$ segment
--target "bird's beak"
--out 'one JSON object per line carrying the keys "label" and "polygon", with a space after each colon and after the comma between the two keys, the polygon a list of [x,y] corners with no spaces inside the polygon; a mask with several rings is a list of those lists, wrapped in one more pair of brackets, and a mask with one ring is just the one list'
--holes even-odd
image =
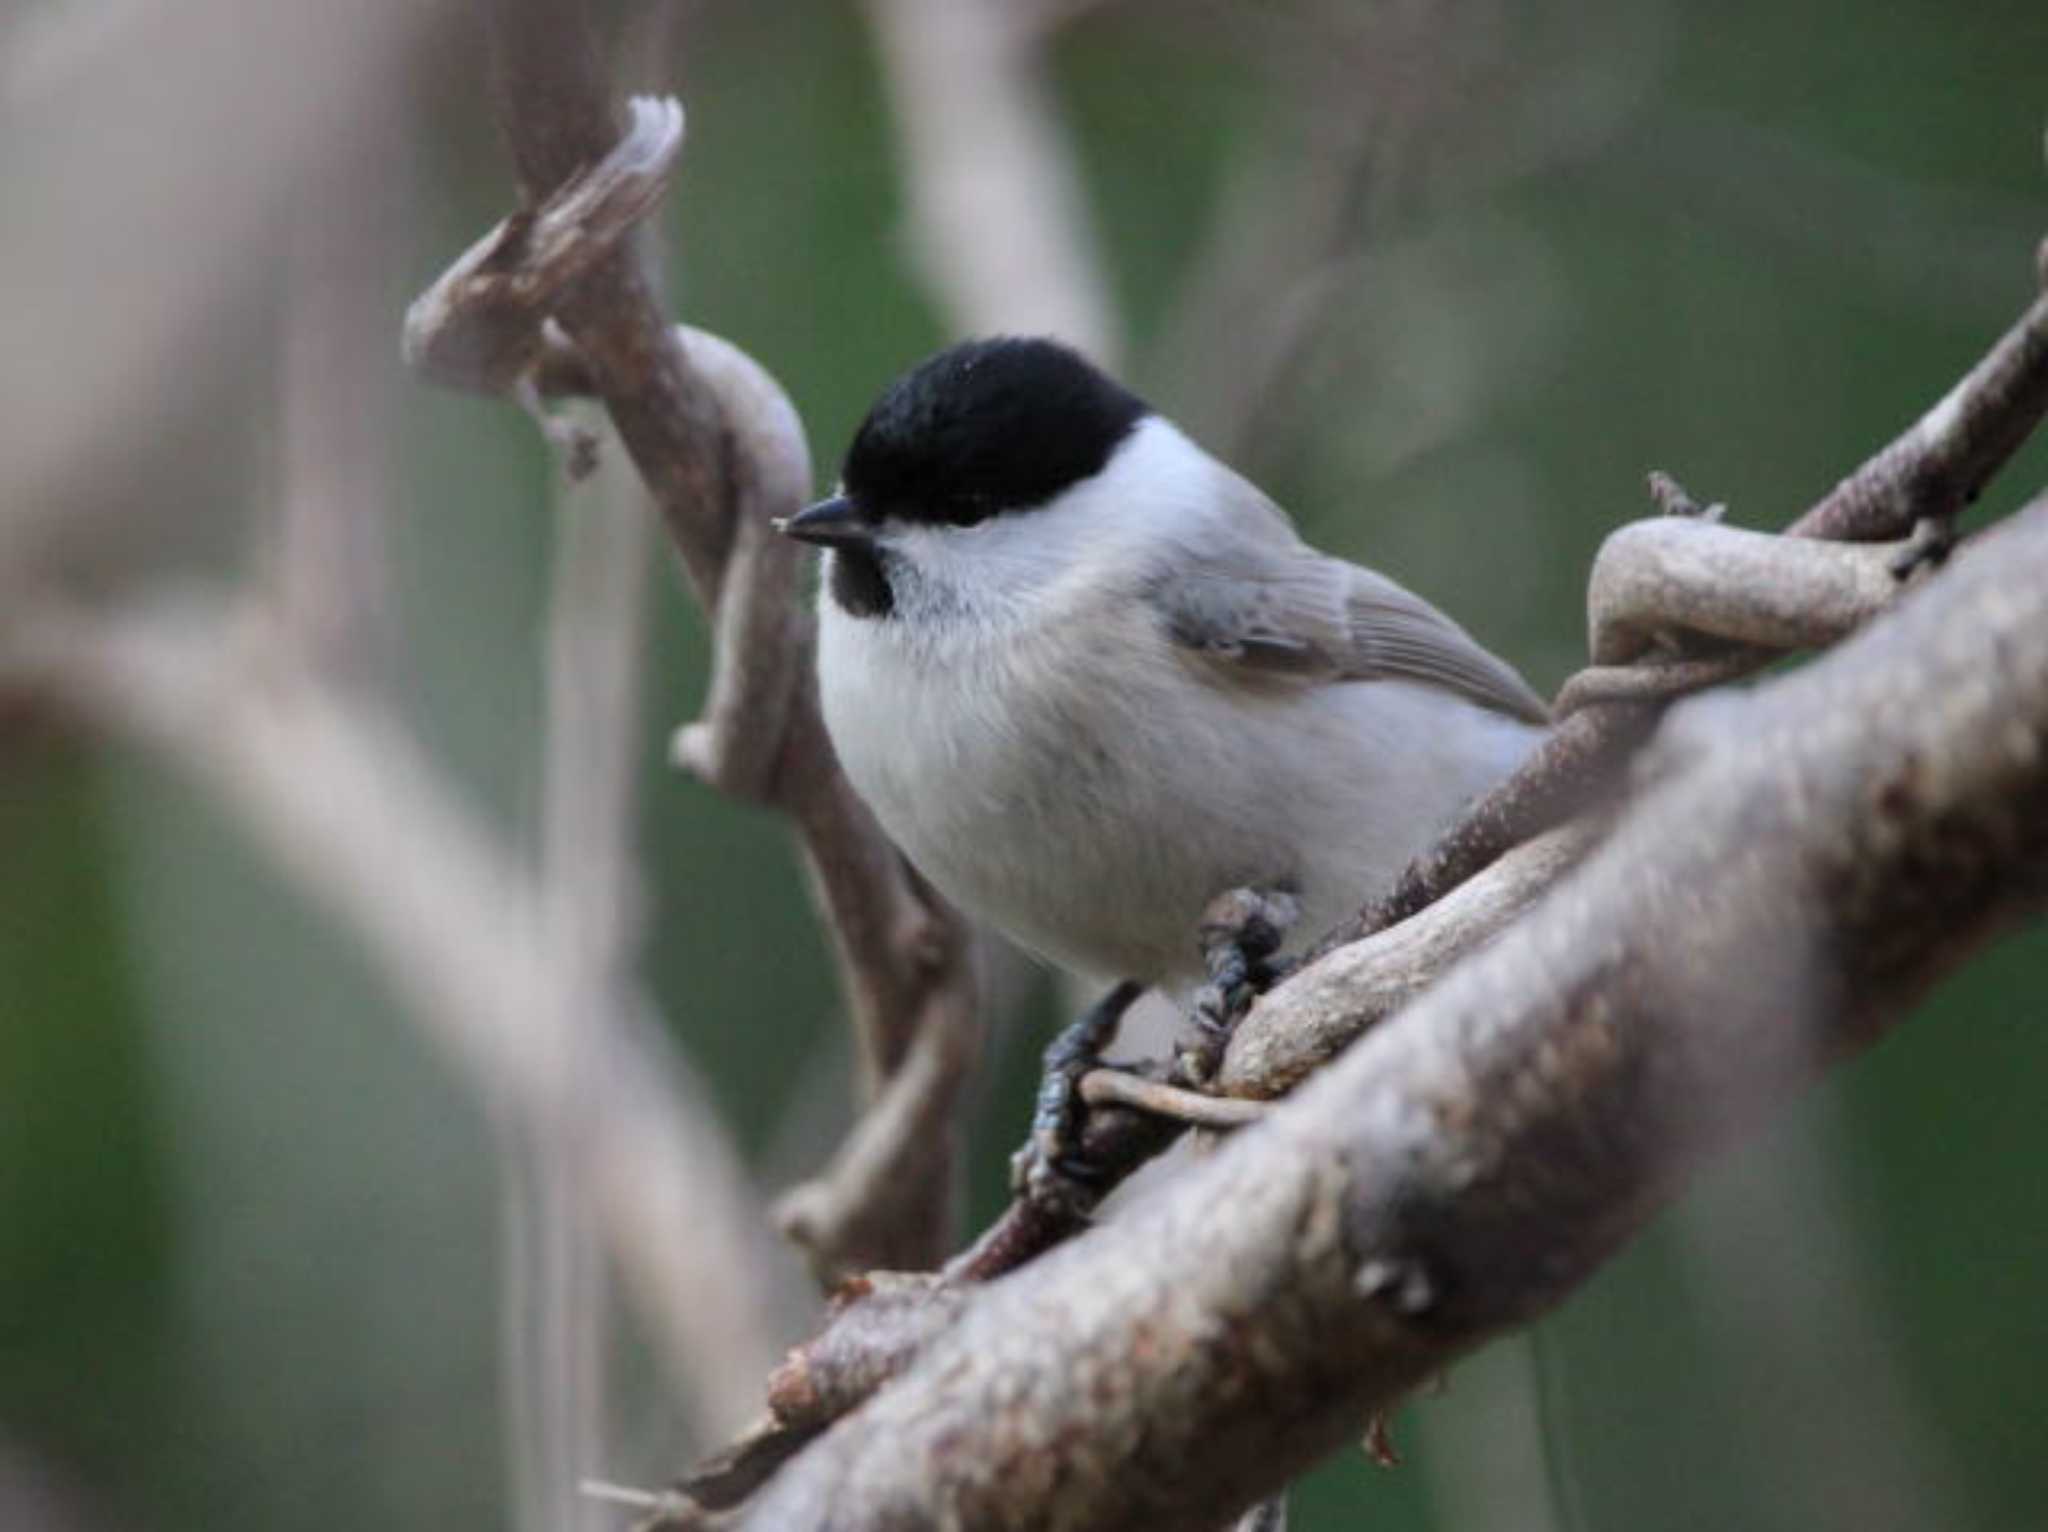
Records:
{"label": "bird's beak", "polygon": [[872,545],[874,538],[872,528],[851,499],[842,495],[823,500],[790,517],[777,520],[774,524],[776,530],[797,540],[827,548]]}

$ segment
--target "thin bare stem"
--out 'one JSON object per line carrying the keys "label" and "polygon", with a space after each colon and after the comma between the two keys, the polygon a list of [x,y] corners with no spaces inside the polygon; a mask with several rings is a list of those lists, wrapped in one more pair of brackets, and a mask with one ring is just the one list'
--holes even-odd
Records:
{"label": "thin bare stem", "polygon": [[956,334],[1040,333],[1058,336],[1113,368],[1123,348],[1075,168],[1039,66],[1040,35],[1028,15],[998,0],[868,0],[867,7],[880,50],[906,169],[914,248],[920,269]]}
{"label": "thin bare stem", "polygon": [[[1993,474],[2016,452],[2048,409],[2048,294],[2043,294],[2006,332],[1978,364],[1914,425],[1838,485],[1788,529],[1794,536],[1849,541],[1881,541],[1906,537],[1920,519],[1953,517],[1973,502]],[[2037,277],[2048,283],[2048,241],[2037,255]]]}
{"label": "thin bare stem", "polygon": [[1226,1131],[1250,1125],[1263,1117],[1267,1108],[1263,1102],[1212,1095],[1115,1069],[1099,1068],[1082,1075],[1077,1088],[1082,1101],[1091,1107],[1124,1106],[1174,1120],[1187,1126]]}
{"label": "thin bare stem", "polygon": [[331,177],[304,184],[293,207],[290,238],[291,299],[284,322],[282,470],[269,572],[279,612],[304,650],[326,668],[360,677],[377,674],[388,659],[388,543],[396,415],[390,404],[395,372],[384,330],[392,263],[389,229],[399,225],[409,189],[403,172],[407,116],[392,80],[364,87],[364,99]]}
{"label": "thin bare stem", "polygon": [[1295,973],[1259,999],[1234,1033],[1215,1087],[1227,1095],[1266,1098],[1283,1095],[1336,1057],[1366,1031],[1417,997],[1454,965],[1495,938],[1584,857],[1598,839],[1598,824],[1575,820],[1519,846],[1436,903],[1397,925],[1340,948]]}
{"label": "thin bare stem", "polygon": [[[631,983],[641,890],[632,844],[635,764],[644,738],[639,706],[653,538],[639,483],[619,464],[580,490],[558,490],[557,543],[547,623],[546,710],[541,821],[541,892],[563,1026],[558,1064],[564,1093],[578,1101],[574,1121],[607,1109],[597,1088],[607,1071],[597,1053],[611,1041],[604,1027],[586,1030],[575,1018],[597,1013]],[[589,1466],[613,1460],[605,1437],[607,1309],[604,1275],[593,1240],[594,1206],[573,1171],[574,1155],[552,1137],[524,1143],[534,1201],[530,1218],[531,1313],[538,1337],[530,1385],[532,1414],[543,1428],[528,1450],[544,1481],[545,1525],[572,1526],[594,1515],[575,1487]]]}

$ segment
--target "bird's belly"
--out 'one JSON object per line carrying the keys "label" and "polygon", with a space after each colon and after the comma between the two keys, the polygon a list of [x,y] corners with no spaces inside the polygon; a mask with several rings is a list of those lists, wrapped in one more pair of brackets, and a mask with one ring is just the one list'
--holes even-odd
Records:
{"label": "bird's belly", "polygon": [[[1188,976],[1200,968],[1195,927],[1206,901],[1227,886],[1284,879],[1284,868],[1262,866],[1251,827],[1200,826],[1187,820],[1157,783],[1135,779],[1061,803],[1016,798],[980,821],[976,829],[953,837],[922,837],[912,858],[947,895],[1028,949],[1071,971],[1104,981],[1128,977],[1157,983]],[[1106,804],[1119,796],[1137,812],[1111,810]]]}
{"label": "bird's belly", "polygon": [[[1219,696],[1191,709],[1186,690],[1148,697],[1121,676],[1114,688],[1061,688],[1057,705],[995,673],[909,688],[860,686],[844,674],[826,678],[827,722],[847,773],[901,850],[949,899],[1026,947],[1082,975],[1175,984],[1200,977],[1196,925],[1206,904],[1224,890],[1245,885],[1289,888],[1303,898],[1298,940],[1310,940],[1386,885],[1458,805],[1507,769],[1518,750],[1505,748],[1496,770],[1466,743],[1455,748],[1461,770],[1432,770],[1412,758],[1427,742],[1385,739],[1377,706],[1370,727],[1327,699],[1275,698],[1268,707]],[[1406,770],[1388,771],[1406,752]]]}
{"label": "bird's belly", "polygon": [[[905,856],[949,899],[1020,944],[1062,966],[1094,977],[1154,979],[1194,963],[1194,922],[1216,885],[1217,867],[1238,861],[1212,834],[1184,822],[1189,782],[1153,745],[1144,720],[1157,714],[1156,702],[1112,698],[1100,687],[1046,687],[997,664],[924,674],[914,686],[827,645],[822,693],[833,743],[851,780]],[[1249,825],[1231,831],[1235,840],[1253,841]]]}
{"label": "bird's belly", "polygon": [[[1073,742],[1055,751],[1012,716],[994,717],[982,709],[936,704],[930,696],[881,706],[850,720],[843,695],[828,719],[847,774],[901,851],[949,899],[1011,939],[1060,965],[1098,978],[1151,977],[1165,962],[1160,931],[1192,932],[1192,919],[1178,921],[1173,879],[1159,876],[1165,846],[1134,847],[1129,804],[1148,820],[1155,805],[1153,787],[1129,760]],[[1200,881],[1200,866],[1181,868],[1183,885]]]}

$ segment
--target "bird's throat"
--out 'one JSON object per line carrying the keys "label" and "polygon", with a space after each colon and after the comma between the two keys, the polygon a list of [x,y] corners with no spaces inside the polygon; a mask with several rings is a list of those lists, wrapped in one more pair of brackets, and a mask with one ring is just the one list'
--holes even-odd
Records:
{"label": "bird's throat", "polygon": [[866,618],[887,617],[894,609],[895,601],[884,564],[884,556],[871,546],[840,546],[832,551],[829,590],[832,599],[851,616]]}

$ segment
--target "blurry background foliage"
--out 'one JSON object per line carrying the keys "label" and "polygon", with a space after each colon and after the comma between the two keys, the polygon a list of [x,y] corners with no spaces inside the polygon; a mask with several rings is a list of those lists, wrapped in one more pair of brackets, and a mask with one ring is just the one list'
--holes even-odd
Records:
{"label": "blurry background foliage", "polygon": [[[1442,603],[1548,687],[1580,656],[1582,577],[1605,530],[1646,510],[1642,473],[1661,465],[1750,525],[1776,527],[1934,399],[2024,301],[2047,212],[2048,9],[2035,0],[1422,6],[1427,56],[1379,70],[1372,88],[1437,91],[1308,282],[1244,294],[1177,336],[1193,255],[1250,157],[1310,152],[1309,91],[1342,101],[1355,60],[1315,41],[1346,6],[1114,3],[1077,8],[1052,57],[1144,392],[1201,431],[1225,407],[1185,358],[1248,359],[1306,302],[1309,338],[1221,440],[1325,544],[1378,564]],[[101,1525],[165,1529],[494,1526],[504,1520],[493,1132],[356,953],[212,808],[146,763],[43,728],[11,727],[0,756],[0,1522],[51,1484]],[[1331,1463],[1296,1496],[1297,1528],[2027,1528],[2048,1514],[2048,1189],[2040,1133],[2048,940],[2031,931],[1983,960],[1900,1033],[1703,1183],[1555,1319],[1468,1364],[1395,1422],[1403,1468]],[[904,257],[896,151],[868,35],[852,7],[708,2],[687,9],[675,62],[635,64],[687,98],[691,139],[663,218],[678,312],[745,345],[786,383],[810,426],[822,480],[879,383],[946,338]],[[503,209],[509,190],[471,15],[457,11],[394,91],[394,208],[372,227],[390,277],[388,409],[398,420],[390,512],[405,704],[463,780],[531,845],[537,794],[538,642],[553,464],[514,410],[434,391],[401,374],[395,340],[403,303]],[[844,1120],[848,1062],[826,960],[782,829],[665,771],[657,740],[695,708],[705,670],[702,626],[662,568],[643,789],[651,979],[770,1185],[814,1168]],[[210,362],[100,472],[143,569],[240,567],[274,452],[278,240],[263,228]],[[1031,1058],[1055,1000],[998,1039],[975,1124],[974,1204],[986,1216],[1027,1111]],[[611,1474],[653,1483],[689,1450],[644,1377]],[[0,8],[0,53],[102,4],[101,0]],[[37,142],[3,130],[6,223],[34,205]],[[2048,480],[2040,442],[1995,487],[1994,511]],[[176,134],[106,102],[104,132]]]}

